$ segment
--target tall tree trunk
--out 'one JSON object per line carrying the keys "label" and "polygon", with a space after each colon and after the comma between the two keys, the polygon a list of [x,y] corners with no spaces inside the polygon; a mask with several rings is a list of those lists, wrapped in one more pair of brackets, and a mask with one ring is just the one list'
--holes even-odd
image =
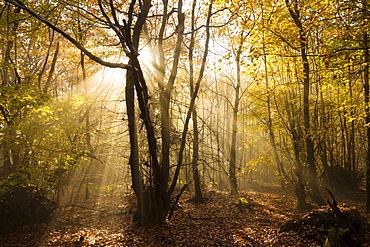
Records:
{"label": "tall tree trunk", "polygon": [[156,63],[157,71],[157,77],[160,95],[159,96],[161,115],[161,136],[162,140],[161,151],[161,165],[164,176],[168,183],[169,176],[170,156],[170,111],[169,113],[171,93],[172,88],[167,88],[164,81],[165,79],[166,67],[164,50],[163,46],[166,25],[168,20],[168,0],[163,0],[163,12],[162,21],[158,37],[158,52],[159,60],[157,65]]}
{"label": "tall tree trunk", "polygon": [[294,101],[296,97],[295,93],[293,92],[290,98],[286,97],[287,112],[289,116],[289,130],[291,134],[293,148],[295,163],[294,174],[295,176],[292,180],[294,187],[294,191],[296,195],[297,199],[297,209],[306,209],[311,207],[306,201],[305,180],[303,176],[303,172],[302,155],[301,153],[303,149],[302,132],[303,132],[299,123],[295,121],[299,118],[295,115],[296,112],[292,105],[289,104],[289,102]]}
{"label": "tall tree trunk", "polygon": [[306,51],[305,49],[302,49],[301,52],[304,70],[304,96],[303,94],[304,100],[304,127],[306,148],[307,162],[308,167],[309,171],[309,177],[308,184],[311,190],[312,199],[319,205],[326,205],[325,201],[322,197],[321,193],[320,193],[317,181],[317,174],[315,160],[315,156],[314,143],[312,139],[310,124],[309,101],[309,91],[310,87],[309,70],[309,66]]}
{"label": "tall tree trunk", "polygon": [[236,174],[236,152],[237,146],[236,148],[237,128],[237,118],[239,109],[240,95],[240,85],[241,81],[240,74],[240,57],[242,52],[243,44],[243,32],[242,32],[239,45],[236,56],[236,77],[237,75],[235,90],[235,95],[232,118],[232,126],[231,133],[232,131],[231,142],[230,151],[229,174],[229,179],[231,191],[231,195],[238,195],[238,188]]}
{"label": "tall tree trunk", "polygon": [[[200,178],[198,166],[199,152],[199,140],[198,123],[198,119],[197,112],[195,104],[192,115],[193,125],[193,151],[192,166],[193,176],[195,191],[195,195],[192,201],[200,203],[204,201],[202,194]],[[189,72],[190,90],[190,94],[193,95],[194,93],[194,67],[193,54],[195,42],[195,33],[196,35],[195,26],[195,13],[197,2],[198,1],[194,0],[192,4],[191,21],[191,35],[189,49]]]}
{"label": "tall tree trunk", "polygon": [[[17,29],[19,25],[20,21],[15,17],[12,15],[16,15],[20,13],[21,9],[19,8],[15,8],[14,10],[14,14],[10,11],[11,9],[10,7],[8,12],[7,10],[7,18],[10,19],[15,18],[15,20],[12,20],[7,26],[7,38],[8,38],[5,45],[5,52],[3,55],[3,65],[1,69],[0,70],[2,78],[2,85],[4,86],[8,86],[18,84],[16,83],[20,84],[20,81],[16,82],[16,80],[15,82],[16,76],[12,77],[9,68],[12,68],[12,64],[16,59],[16,45]],[[17,75],[16,69],[14,66],[15,75]],[[11,57],[13,51],[14,58]]]}
{"label": "tall tree trunk", "polygon": [[[52,83],[52,79],[54,74],[55,69],[57,60],[59,53],[59,42],[57,42],[56,49],[54,54],[49,72],[47,79],[43,88],[43,92],[46,93],[47,93]],[[84,61],[84,55],[85,54],[81,53],[81,62],[83,65],[82,61]],[[82,70],[84,74],[85,72],[85,68],[83,66]],[[85,79],[83,79],[85,83],[86,77],[85,73],[84,76]],[[39,79],[40,81],[41,79],[41,75]]]}
{"label": "tall tree trunk", "polygon": [[183,3],[182,0],[178,1],[177,10],[178,17],[177,36],[174,52],[171,71],[167,83],[164,83],[166,67],[165,60],[166,60],[164,52],[163,43],[166,38],[165,36],[165,29],[168,23],[168,0],[164,0],[163,3],[164,12],[158,39],[158,47],[159,61],[156,66],[158,70],[157,77],[159,86],[160,96],[161,122],[162,151],[161,162],[161,167],[163,174],[163,178],[167,185],[169,178],[170,154],[170,145],[171,141],[170,136],[171,125],[170,106],[171,95],[177,75],[178,68],[181,52],[184,30],[185,16],[182,12],[182,7]]}
{"label": "tall tree trunk", "polygon": [[[365,120],[366,126],[369,126],[366,128],[367,144],[367,149],[365,161],[366,163],[366,189],[367,193],[366,206],[366,211],[370,213],[370,126],[369,128],[370,120],[370,111],[369,107],[370,99],[369,71],[369,63],[370,58],[368,42],[368,34],[366,30],[364,30],[363,35],[363,46],[364,50],[363,59],[364,61],[363,76],[364,93],[365,111],[366,115]],[[362,8],[365,25],[369,21],[366,19],[367,15],[367,0],[362,0]],[[363,26],[366,27],[366,25]]]}
{"label": "tall tree trunk", "polygon": [[311,190],[311,195],[313,200],[319,205],[324,205],[326,204],[319,190],[317,179],[317,174],[315,160],[315,152],[314,143],[312,137],[310,123],[310,106],[309,102],[310,86],[310,71],[307,53],[307,39],[302,23],[300,19],[300,13],[298,5],[297,0],[293,0],[292,5],[289,0],[286,0],[286,3],[289,10],[290,14],[299,30],[300,50],[303,68],[303,96],[304,126],[306,149],[306,162],[308,166],[309,176],[308,184]]}
{"label": "tall tree trunk", "polygon": [[193,129],[194,133],[193,140],[193,152],[192,165],[193,177],[195,189],[195,195],[193,199],[194,203],[195,202],[201,203],[204,202],[202,194],[201,186],[201,182],[199,172],[198,165],[199,159],[198,161],[199,153],[199,137],[198,126],[197,115],[196,106],[194,106],[192,120],[193,118]]}
{"label": "tall tree trunk", "polygon": [[[137,212],[142,212],[144,209],[144,203],[142,199],[143,191],[143,183],[141,177],[140,165],[139,158],[139,152],[137,131],[135,111],[135,100],[134,85],[134,81],[132,73],[128,72],[126,79],[125,95],[126,109],[128,120],[128,125],[130,141],[130,153],[129,162],[131,174],[132,187],[135,193],[137,200]],[[137,216],[134,215],[134,221],[136,221],[140,224],[145,224],[146,220],[145,214],[137,213]]]}
{"label": "tall tree trunk", "polygon": [[172,194],[175,188],[180,171],[183,159],[183,154],[185,147],[186,141],[186,137],[191,116],[192,115],[196,100],[205,70],[208,54],[210,34],[210,22],[212,13],[213,1],[209,4],[206,23],[206,36],[203,56],[202,59],[200,71],[196,82],[194,87],[194,91],[192,94],[191,98],[188,112],[185,120],[184,127],[182,134],[180,148],[178,157],[177,166],[173,178],[172,183],[168,191],[168,194]]}
{"label": "tall tree trunk", "polygon": [[[348,172],[354,175],[356,171],[355,166],[356,159],[355,152],[355,123],[353,120],[350,124],[348,132],[347,145],[347,151],[348,153],[345,167]],[[348,88],[349,92],[350,104],[353,105],[353,87],[352,82],[350,79],[349,82]],[[354,115],[355,113],[355,109],[352,107],[349,114]],[[348,66],[348,73],[350,76],[352,72],[351,70],[351,66]]]}
{"label": "tall tree trunk", "polygon": [[[150,165],[152,170],[151,179],[151,183],[145,189],[140,191],[141,194],[138,198],[138,209],[134,216],[134,220],[137,220],[139,225],[143,225],[160,224],[164,222],[170,206],[170,195],[166,194],[167,183],[164,178],[163,173],[158,161],[157,152],[157,143],[149,109],[149,98],[148,89],[137,56],[141,31],[145,22],[148,13],[151,6],[150,0],[142,2],[141,13],[133,29],[133,34],[131,39],[130,33],[130,29],[134,14],[133,15],[135,1],[132,0],[129,11],[129,19],[128,23],[125,27],[125,33],[128,40],[127,46],[130,51],[131,59],[130,63],[133,68],[131,78],[133,81],[140,111],[140,116],[144,124],[146,131],[146,136],[150,158]],[[137,139],[132,138],[136,143],[133,144],[135,148],[138,148]],[[136,160],[137,164],[140,166],[140,161]],[[118,22],[117,17],[115,17],[116,25]],[[131,93],[130,97],[132,96],[132,92],[130,88]],[[131,121],[136,121],[136,118]],[[137,151],[132,149],[131,149],[131,151]]]}
{"label": "tall tree trunk", "polygon": [[265,45],[264,36],[263,34],[263,51],[265,55],[263,57],[264,68],[265,78],[265,82],[267,94],[267,124],[269,136],[269,140],[273,151],[275,161],[277,166],[280,183],[283,189],[285,187],[285,183],[284,180],[288,180],[286,181],[289,182],[288,177],[285,172],[283,165],[283,164],[280,159],[277,148],[276,140],[273,128],[273,124],[271,108],[271,92],[269,82],[268,70],[267,65],[267,57],[265,49]]}

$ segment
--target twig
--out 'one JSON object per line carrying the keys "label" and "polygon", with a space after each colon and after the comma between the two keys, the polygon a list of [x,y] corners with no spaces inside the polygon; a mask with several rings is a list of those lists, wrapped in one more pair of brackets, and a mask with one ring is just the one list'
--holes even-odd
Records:
{"label": "twig", "polygon": [[172,200],[176,200],[175,201],[172,206],[171,209],[171,210],[167,219],[170,220],[173,214],[175,208],[178,203],[179,200],[182,194],[189,185],[190,184],[185,184],[180,191],[180,192],[177,196],[172,199]]}

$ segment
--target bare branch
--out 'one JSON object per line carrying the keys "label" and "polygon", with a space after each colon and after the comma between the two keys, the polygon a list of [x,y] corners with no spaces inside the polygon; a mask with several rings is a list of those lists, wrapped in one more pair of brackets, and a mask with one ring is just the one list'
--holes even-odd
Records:
{"label": "bare branch", "polygon": [[127,69],[131,70],[132,68],[130,65],[121,63],[114,63],[102,60],[102,59],[94,55],[68,34],[62,30],[57,27],[53,24],[36,13],[27,7],[22,1],[18,0],[4,0],[7,2],[19,8],[24,10],[34,17],[36,18],[45,24],[49,27],[54,30],[60,34],[73,44],[77,48],[80,50],[91,59],[96,62],[104,66],[112,68],[118,68]]}

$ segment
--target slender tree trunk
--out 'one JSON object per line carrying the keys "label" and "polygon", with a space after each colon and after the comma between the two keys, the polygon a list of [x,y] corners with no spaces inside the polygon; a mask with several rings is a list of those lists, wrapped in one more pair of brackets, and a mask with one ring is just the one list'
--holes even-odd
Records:
{"label": "slender tree trunk", "polygon": [[324,205],[326,204],[319,190],[317,179],[317,174],[315,160],[315,150],[313,138],[311,133],[310,120],[310,105],[309,101],[310,89],[310,71],[307,53],[307,39],[302,23],[300,19],[300,13],[298,5],[297,0],[293,0],[292,4],[287,0],[285,1],[289,10],[290,14],[299,30],[300,49],[303,68],[303,98],[304,128],[306,148],[306,162],[308,166],[309,176],[308,184],[311,190],[311,195],[313,200],[319,205]]}
{"label": "slender tree trunk", "polygon": [[[192,165],[193,177],[195,189],[195,195],[192,201],[202,203],[203,201],[199,171],[198,167],[199,151],[199,142],[198,121],[198,117],[196,108],[195,104],[192,115],[193,125],[193,152]],[[190,90],[190,94],[193,95],[194,93],[194,67],[193,54],[195,42],[195,13],[197,2],[198,1],[194,0],[192,4],[191,21],[191,35],[189,49],[189,72]]]}
{"label": "slender tree trunk", "polygon": [[295,121],[296,117],[292,114],[294,114],[294,110],[293,109],[291,115],[292,113],[290,124],[290,130],[292,137],[293,148],[295,160],[295,165],[294,174],[296,178],[297,179],[293,179],[294,183],[294,191],[296,195],[297,199],[297,208],[300,209],[305,209],[310,208],[310,205],[306,202],[305,181],[303,177],[303,167],[301,157],[302,143],[301,145],[302,139],[302,131]]}
{"label": "slender tree trunk", "polygon": [[[59,42],[57,42],[56,48],[52,61],[48,76],[48,77],[45,84],[43,88],[43,92],[46,93],[47,93],[52,83],[52,79],[54,74],[55,69],[57,60],[59,53]],[[84,61],[84,55],[85,54],[81,53],[81,62]],[[82,69],[83,73],[86,73],[85,72],[85,68],[83,67]],[[85,79],[83,79],[84,81],[86,80],[86,75],[84,74],[84,77]],[[41,78],[40,76],[39,81]]]}
{"label": "slender tree trunk", "polygon": [[[347,140],[347,151],[348,153],[346,163],[346,169],[349,173],[354,174],[355,172],[355,158],[356,160],[355,153],[355,123],[353,120],[349,125],[348,135]],[[348,86],[350,102],[351,106],[353,103],[353,89],[352,82],[353,81],[349,80],[349,84]],[[351,112],[350,113],[351,115],[355,114],[355,109],[351,108]],[[351,72],[351,66],[349,66],[348,69],[348,73],[350,76]]]}
{"label": "slender tree trunk", "polygon": [[240,46],[237,52],[236,64],[237,68],[237,78],[235,90],[235,95],[233,111],[232,118],[232,132],[231,141],[230,152],[229,173],[229,178],[231,190],[231,195],[238,195],[238,188],[236,174],[236,149],[237,127],[237,120],[239,104],[240,98],[239,99],[240,89],[240,58],[241,48]]}
{"label": "slender tree trunk", "polygon": [[236,152],[237,148],[236,143],[238,127],[237,124],[237,118],[239,110],[240,98],[241,76],[241,72],[240,68],[241,64],[241,55],[243,50],[244,42],[246,37],[244,37],[244,32],[240,33],[240,38],[237,51],[236,52],[236,75],[235,96],[233,109],[232,120],[232,128],[231,130],[232,134],[231,138],[230,155],[229,172],[229,176],[231,191],[231,195],[238,195],[238,188],[236,174]]}
{"label": "slender tree trunk", "polygon": [[194,202],[202,203],[204,201],[203,199],[201,187],[201,183],[198,166],[199,148],[199,136],[198,129],[197,112],[195,108],[196,108],[194,105],[193,116],[192,115],[193,123],[194,138],[193,143],[193,158],[192,160],[193,176],[195,188],[195,196],[193,199]]}
{"label": "slender tree trunk", "polygon": [[[12,76],[10,69],[12,65],[16,59],[16,49],[17,51],[16,43],[17,31],[20,21],[13,17],[21,12],[21,8],[15,8],[14,11],[9,11],[13,8],[8,8],[7,14],[9,19],[12,20],[7,26],[7,40],[5,44],[5,51],[3,55],[2,68],[0,68],[2,82],[2,86],[11,86],[16,84],[20,84],[20,81],[16,82],[16,75]],[[1,146],[4,158],[4,173],[7,174],[14,172],[16,168],[19,163],[19,153],[13,147],[14,138],[16,137],[15,129],[12,129],[15,124],[13,120],[4,107],[0,105],[0,110],[6,124],[4,129],[10,129],[6,134],[6,135]],[[16,69],[14,66],[14,70],[16,73]]]}
{"label": "slender tree trunk", "polygon": [[167,83],[164,82],[166,69],[165,58],[163,43],[166,37],[164,37],[168,19],[168,0],[164,0],[163,3],[164,12],[158,39],[158,46],[159,62],[156,66],[158,69],[158,78],[160,94],[161,123],[162,150],[161,163],[161,167],[163,174],[163,178],[168,184],[169,176],[170,154],[170,146],[171,142],[170,135],[171,124],[170,105],[171,95],[177,75],[178,68],[181,52],[184,30],[185,16],[182,12],[182,7],[183,3],[182,0],[178,1],[178,8],[177,12],[178,16],[177,37],[170,74]]}
{"label": "slender tree trunk", "polygon": [[307,162],[308,167],[309,171],[309,178],[308,183],[312,193],[313,200],[319,205],[324,205],[326,204],[320,193],[317,181],[317,174],[315,160],[315,156],[314,143],[312,137],[310,126],[309,100],[309,90],[310,86],[309,73],[309,66],[307,56],[305,49],[302,49],[301,53],[303,62],[304,70],[304,124],[306,148]]}
{"label": "slender tree trunk", "polygon": [[[284,188],[285,184],[284,179],[288,181],[288,177],[286,174],[284,169],[283,164],[280,159],[279,156],[277,148],[276,140],[273,128],[273,124],[271,108],[271,96],[270,89],[268,72],[267,63],[267,57],[268,56],[264,55],[263,59],[264,63],[265,79],[266,88],[267,92],[267,124],[269,135],[270,144],[271,144],[273,151],[275,161],[277,166],[280,183],[282,188]],[[263,45],[264,51],[265,49],[265,45],[263,41]],[[264,52],[265,55],[265,51]]]}
{"label": "slender tree trunk", "polygon": [[[363,56],[364,62],[363,75],[364,93],[365,111],[366,115],[365,120],[366,126],[369,126],[370,122],[370,111],[369,107],[370,101],[370,96],[369,73],[369,66],[370,58],[368,40],[368,34],[366,30],[364,30],[363,35],[363,44],[364,52]],[[367,194],[366,207],[366,211],[370,213],[370,127],[366,127],[367,145],[367,149],[365,161],[366,161],[366,188]],[[367,0],[362,0],[362,8],[364,19],[366,25],[368,21],[366,18],[367,14]]]}
{"label": "slender tree trunk", "polygon": [[52,44],[54,43],[54,37],[55,32],[53,31],[52,30],[52,34],[50,38],[49,37],[50,41],[47,52],[45,59],[43,63],[43,65],[39,72],[38,71],[37,78],[38,82],[37,83],[38,89],[41,90],[41,81],[46,69],[46,67],[48,63],[49,59],[49,57],[51,53]]}
{"label": "slender tree trunk", "polygon": [[126,109],[128,121],[128,125],[130,141],[130,153],[129,162],[131,173],[132,187],[135,193],[137,200],[137,213],[134,217],[134,221],[136,221],[140,224],[144,224],[147,220],[144,213],[140,213],[144,211],[144,203],[142,198],[143,194],[143,183],[141,177],[140,165],[139,158],[139,152],[137,131],[135,111],[135,102],[134,83],[133,74],[128,72],[126,79],[125,95]]}
{"label": "slender tree trunk", "polygon": [[168,19],[168,0],[163,0],[163,14],[162,21],[158,37],[158,51],[159,61],[156,66],[158,71],[157,74],[157,80],[158,80],[160,96],[159,96],[161,115],[161,136],[162,140],[161,151],[161,165],[164,176],[168,183],[169,176],[170,156],[170,142],[171,144],[170,135],[170,114],[169,110],[170,106],[171,91],[166,86],[164,81],[165,79],[166,67],[164,50],[163,46],[165,31]]}
{"label": "slender tree trunk", "polygon": [[[19,161],[17,151],[13,148],[12,148],[15,136],[16,136],[15,130],[10,128],[13,128],[15,122],[6,120],[6,124],[6,128],[9,129],[3,139],[4,139],[2,143],[1,142],[2,147],[4,163],[4,175],[7,175],[15,171]],[[7,116],[4,111],[3,115],[5,120]]]}
{"label": "slender tree trunk", "polygon": [[212,0],[208,8],[206,24],[206,33],[205,46],[201,64],[200,72],[199,73],[198,78],[195,84],[194,91],[192,94],[191,98],[188,112],[185,120],[184,127],[182,134],[180,148],[178,157],[177,166],[173,178],[172,183],[168,191],[171,195],[175,188],[180,171],[183,159],[183,154],[185,147],[186,137],[190,120],[192,114],[194,109],[195,103],[199,90],[202,80],[206,66],[207,59],[208,55],[209,44],[210,34],[210,23],[212,12],[213,3]]}
{"label": "slender tree trunk", "polygon": [[[17,58],[17,48],[16,44],[17,40],[17,30],[20,23],[20,20],[15,16],[22,12],[18,7],[14,9],[14,14],[9,11],[7,12],[8,16],[7,18],[14,19],[7,25],[7,29],[8,33],[7,35],[8,39],[6,43],[3,65],[5,66],[0,70],[2,73],[2,80],[3,78],[2,85],[5,86],[9,86],[17,84],[21,84],[21,79],[18,73],[15,65]],[[14,73],[9,72],[11,67]]]}

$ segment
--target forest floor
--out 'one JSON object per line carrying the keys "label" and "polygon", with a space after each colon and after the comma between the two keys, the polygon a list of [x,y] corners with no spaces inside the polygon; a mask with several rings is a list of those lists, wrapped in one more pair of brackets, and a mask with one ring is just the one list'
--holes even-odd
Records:
{"label": "forest floor", "polygon": [[[243,212],[237,207],[238,197],[232,197],[225,192],[215,191],[204,191],[205,203],[194,203],[186,201],[191,198],[190,194],[185,193],[179,203],[180,208],[175,211],[171,220],[162,225],[143,228],[132,223],[132,213],[134,209],[134,197],[129,195],[120,200],[107,198],[104,202],[66,205],[57,212],[54,220],[50,223],[37,228],[26,228],[6,234],[0,234],[0,246],[103,246],[249,246],[320,246],[318,242],[314,239],[311,231],[289,232],[279,233],[280,227],[287,221],[291,219],[298,219],[309,212],[295,210],[295,198],[292,192],[286,191],[276,187],[270,187],[256,186],[253,190],[240,192],[240,196],[244,196],[250,203],[252,209],[247,209]],[[368,220],[370,215],[364,213],[365,192],[360,191],[355,193],[336,195],[337,201],[351,206],[355,206]],[[369,240],[369,245],[364,246],[370,246],[370,236],[362,236]]]}

